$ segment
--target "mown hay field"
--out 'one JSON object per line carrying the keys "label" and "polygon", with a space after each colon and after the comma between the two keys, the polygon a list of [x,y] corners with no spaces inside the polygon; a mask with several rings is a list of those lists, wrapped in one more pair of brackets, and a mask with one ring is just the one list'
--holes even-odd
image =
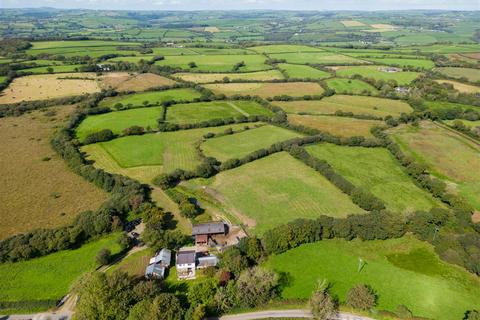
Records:
{"label": "mown hay field", "polygon": [[295,125],[301,125],[312,128],[338,136],[345,137],[360,136],[369,137],[373,137],[370,131],[371,128],[382,124],[382,121],[374,120],[364,120],[352,118],[331,116],[311,115],[306,115],[288,114],[288,122],[289,122]]}
{"label": "mown hay field", "polygon": [[343,66],[336,69],[337,76],[344,77],[351,77],[357,74],[367,78],[373,78],[377,80],[395,80],[398,84],[403,85],[408,84],[418,77],[421,73],[408,71],[388,72],[382,70],[388,70],[389,67],[383,66]]}
{"label": "mown hay field", "polygon": [[334,114],[336,111],[351,112],[357,115],[369,115],[383,117],[390,115],[394,116],[398,116],[402,113],[409,113],[414,110],[404,101],[373,97],[361,96],[339,95],[334,95],[332,96],[323,98],[322,100],[286,101],[279,101],[272,103],[275,105],[280,107],[288,113],[321,114]]}
{"label": "mown hay field", "polygon": [[[82,147],[82,150],[86,152],[91,160],[97,161],[97,154],[104,159],[101,160],[103,166],[113,168],[118,167],[126,169],[131,169],[136,168],[135,175],[142,177],[142,181],[150,180],[161,171],[166,172],[170,172],[178,168],[188,170],[192,170],[202,162],[198,156],[195,149],[195,143],[202,139],[203,135],[209,132],[215,133],[224,131],[229,128],[236,130],[243,128],[246,124],[236,124],[234,125],[177,131],[175,132],[164,132],[153,134],[147,134],[140,136],[131,136],[115,139],[110,141]],[[98,146],[105,151],[102,153],[96,153],[98,149],[92,146]],[[141,172],[145,169],[140,167],[146,167],[150,172]],[[109,161],[116,162],[112,165],[108,166]]]}
{"label": "mown hay field", "polygon": [[320,64],[324,65],[333,64],[370,64],[370,62],[345,55],[337,54],[330,52],[322,51],[324,52],[307,52],[281,53],[269,54],[270,57],[276,59],[285,59],[288,63],[305,64]]}
{"label": "mown hay field", "polygon": [[444,84],[448,84],[452,85],[454,89],[460,91],[458,92],[467,93],[476,93],[480,92],[480,87],[466,84],[460,82],[449,80],[435,80],[436,82]]}
{"label": "mown hay field", "polygon": [[325,160],[340,174],[356,186],[364,188],[380,199],[386,204],[386,208],[391,211],[406,214],[411,213],[417,210],[428,210],[434,207],[439,207],[442,205],[437,201],[427,192],[414,184],[412,179],[403,171],[401,167],[387,149],[381,148],[348,147],[329,144],[321,144],[319,145],[313,145],[306,148],[309,153],[317,158]]}
{"label": "mown hay field", "polygon": [[[110,249],[113,254],[119,253],[120,248],[117,242],[119,234],[115,233],[89,243],[88,243],[77,249],[71,250],[65,250],[42,257],[21,262],[0,264],[0,276],[2,280],[0,283],[0,301],[27,301],[50,300],[59,300],[68,293],[73,283],[84,273],[95,270],[98,266],[95,257],[102,248]],[[39,311],[34,309],[24,309],[15,311],[19,312],[26,312]]]}
{"label": "mown hay field", "polygon": [[267,148],[273,144],[279,142],[302,136],[302,135],[292,131],[278,127],[269,125],[265,125],[258,128],[250,129],[245,131],[206,140],[201,146],[203,153],[207,156],[211,156],[221,161],[223,161],[234,158],[241,158],[252,152],[263,148]]}
{"label": "mown hay field", "polygon": [[147,92],[137,93],[126,95],[119,95],[114,97],[110,97],[102,100],[99,104],[100,107],[109,107],[111,108],[115,106],[115,104],[120,103],[125,107],[132,105],[129,107],[139,107],[144,106],[144,102],[147,102],[147,105],[161,105],[162,102],[170,100],[177,101],[191,101],[196,98],[198,98],[202,95],[197,91],[190,88],[183,88],[179,89],[174,89],[159,91],[151,91]]}
{"label": "mown hay field", "polygon": [[463,78],[463,77],[472,82],[475,82],[480,81],[480,70],[478,69],[469,68],[453,67],[438,67],[440,68],[436,68],[433,70],[440,72],[440,73],[450,77],[457,78]]}
{"label": "mown hay field", "polygon": [[[315,218],[322,214],[337,217],[344,217],[349,214],[363,213],[362,209],[353,204],[348,196],[340,191],[320,174],[285,152],[280,152],[259,160],[254,161],[234,169],[222,172],[214,177],[208,185],[206,191],[225,205],[227,209],[241,217],[244,216],[248,217],[246,224],[250,226],[255,234],[260,234],[276,226],[298,218]],[[256,186],[251,188],[245,186]]]}
{"label": "mown hay field", "polygon": [[175,84],[175,81],[165,77],[156,74],[150,73],[142,73],[138,74],[134,73],[118,72],[113,72],[100,76],[100,82],[103,88],[112,88],[119,92],[128,91],[141,91],[153,88],[165,86],[169,86]]}
{"label": "mown hay field", "polygon": [[[327,279],[331,285],[331,293],[339,298],[340,302],[344,303],[349,289],[360,283],[370,285],[378,296],[376,309],[396,312],[399,305],[405,305],[416,316],[437,319],[461,319],[464,315],[465,310],[471,310],[478,307],[480,292],[480,280],[473,275],[460,268],[441,261],[430,244],[417,240],[410,235],[399,239],[364,241],[326,240],[301,246],[278,255],[271,255],[264,265],[286,275],[288,282],[282,289],[281,296],[285,299],[299,299],[308,300],[319,279]],[[364,267],[358,271],[360,257],[365,262]]]}
{"label": "mown hay field", "polygon": [[337,93],[344,94],[348,93],[349,94],[364,94],[366,93],[375,94],[379,93],[377,89],[371,85],[363,81],[356,79],[352,79],[335,78],[331,79],[327,79],[326,82],[327,86],[332,89]]}
{"label": "mown hay field", "polygon": [[453,131],[447,129],[430,122],[422,122],[419,128],[408,126],[403,126],[391,131],[395,140],[407,154],[414,157],[419,161],[426,164],[432,174],[441,178],[447,182],[450,189],[464,197],[478,210],[480,210],[480,170],[475,170],[480,167],[480,145],[476,142],[470,140]]}
{"label": "mown hay field", "polygon": [[239,83],[217,84],[211,84],[205,85],[206,88],[211,90],[217,94],[224,94],[228,96],[237,95],[244,95],[259,96],[263,98],[279,96],[284,95],[296,97],[300,97],[306,95],[320,95],[325,91],[318,83],[308,82],[288,82],[286,83]]}
{"label": "mown hay field", "polygon": [[[95,74],[91,73],[75,73],[71,74],[67,73],[65,74],[31,75],[14,79],[7,88],[3,90],[0,96],[0,104],[16,103],[23,101],[29,101],[51,99],[72,96],[76,96],[88,93],[100,92],[100,87],[95,78]],[[82,77],[85,79],[68,79],[68,77]]]}
{"label": "mown hay field", "polygon": [[242,116],[262,115],[267,116],[272,116],[273,112],[254,101],[234,100],[236,101],[220,101],[204,102],[184,104],[179,104],[168,107],[166,117],[167,122],[184,124],[182,123],[195,123],[213,119],[236,118]]}
{"label": "mown hay field", "polygon": [[[180,68],[186,70],[194,69],[194,70],[214,72],[224,72],[233,71],[234,66],[238,63],[242,62],[246,65],[235,71],[258,71],[271,69],[271,66],[264,64],[266,58],[261,55],[248,54],[250,55],[207,55],[185,56],[165,56],[164,60],[158,61],[154,64],[162,66],[169,66],[175,68]],[[188,64],[192,62],[196,64],[196,68],[191,68]]]}
{"label": "mown hay field", "polygon": [[290,78],[297,79],[313,79],[318,80],[328,78],[332,76],[329,72],[323,71],[306,65],[290,64],[281,63],[277,66],[286,73],[287,73]]}
{"label": "mown hay field", "polygon": [[6,238],[15,234],[30,231],[37,228],[51,228],[65,225],[70,223],[78,213],[87,210],[96,210],[107,197],[107,194],[68,169],[63,160],[51,149],[50,140],[53,133],[57,128],[73,110],[73,106],[51,107],[49,112],[56,112],[55,116],[47,116],[44,112],[37,111],[17,117],[11,117],[0,119],[0,138],[2,142],[0,146],[0,184],[2,188],[0,195],[0,218],[2,222],[0,226],[0,239]]}
{"label": "mown hay field", "polygon": [[362,22],[354,20],[341,20],[343,21],[339,21],[346,27],[359,27],[364,26],[366,25]]}
{"label": "mown hay field", "polygon": [[222,81],[227,78],[231,81],[245,80],[258,81],[264,81],[279,80],[284,79],[283,75],[277,70],[269,70],[265,71],[250,72],[238,73],[177,73],[172,75],[186,81],[198,83],[211,83],[215,82]]}

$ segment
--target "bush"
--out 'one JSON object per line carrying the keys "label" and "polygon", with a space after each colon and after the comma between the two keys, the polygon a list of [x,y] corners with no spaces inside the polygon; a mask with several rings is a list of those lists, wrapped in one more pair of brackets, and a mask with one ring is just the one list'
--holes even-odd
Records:
{"label": "bush", "polygon": [[353,308],[363,310],[368,310],[374,307],[376,303],[376,297],[372,289],[367,286],[363,284],[359,284],[352,288],[351,288],[347,294],[346,301],[347,305]]}
{"label": "bush", "polygon": [[319,320],[327,320],[336,318],[336,315],[338,311],[337,305],[333,298],[330,295],[328,291],[328,283],[324,280],[318,284],[317,288],[312,295],[309,301],[309,305],[314,319]]}
{"label": "bush", "polygon": [[106,265],[110,262],[111,256],[111,252],[109,249],[103,248],[97,253],[96,258],[96,260],[98,264],[102,265]]}
{"label": "bush", "polygon": [[144,128],[140,126],[134,126],[127,128],[122,131],[123,135],[125,136],[136,135],[140,135],[144,134]]}
{"label": "bush", "polygon": [[84,144],[90,144],[100,142],[108,141],[114,139],[115,137],[114,133],[109,129],[105,129],[98,132],[90,134],[84,139]]}

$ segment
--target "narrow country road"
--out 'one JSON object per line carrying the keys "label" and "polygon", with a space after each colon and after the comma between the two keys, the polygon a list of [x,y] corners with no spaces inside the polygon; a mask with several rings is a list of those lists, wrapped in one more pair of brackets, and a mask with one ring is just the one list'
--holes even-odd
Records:
{"label": "narrow country road", "polygon": [[[297,309],[292,309],[290,310],[276,310],[262,311],[223,316],[219,318],[215,318],[211,319],[226,320],[252,320],[256,319],[279,318],[312,318],[312,315],[309,310]],[[374,320],[368,317],[356,315],[348,313],[341,312],[334,318],[331,320]]]}

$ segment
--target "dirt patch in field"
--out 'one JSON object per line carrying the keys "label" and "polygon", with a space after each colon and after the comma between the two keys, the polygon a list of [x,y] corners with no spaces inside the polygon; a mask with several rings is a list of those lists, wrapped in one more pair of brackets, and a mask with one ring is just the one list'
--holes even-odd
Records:
{"label": "dirt patch in field", "polygon": [[100,79],[101,86],[104,88],[108,88],[110,87],[119,91],[141,91],[153,88],[162,86],[173,85],[175,81],[155,74],[149,73],[136,74],[132,73],[119,72],[117,73],[109,73],[101,76]]}
{"label": "dirt patch in field", "polygon": [[88,93],[100,92],[100,87],[97,82],[95,74],[91,73],[66,73],[64,74],[32,75],[17,78],[0,94],[0,104],[16,103],[24,101],[30,101],[50,99],[72,96],[76,96]]}
{"label": "dirt patch in field", "polygon": [[109,196],[104,192],[69,170],[63,162],[50,147],[50,139],[53,132],[73,109],[72,105],[48,109],[56,112],[55,116],[49,116],[45,113],[38,111],[18,117],[0,118],[0,155],[0,183],[1,187],[0,198],[0,239],[6,238],[15,234],[29,231],[38,228],[49,228],[69,224],[77,214],[83,211],[96,209]]}
{"label": "dirt patch in field", "polygon": [[477,211],[473,213],[472,218],[472,222],[475,223],[480,223],[480,212],[478,211]]}
{"label": "dirt patch in field", "polygon": [[480,53],[466,53],[461,55],[463,55],[463,56],[474,59],[479,60],[480,60]]}

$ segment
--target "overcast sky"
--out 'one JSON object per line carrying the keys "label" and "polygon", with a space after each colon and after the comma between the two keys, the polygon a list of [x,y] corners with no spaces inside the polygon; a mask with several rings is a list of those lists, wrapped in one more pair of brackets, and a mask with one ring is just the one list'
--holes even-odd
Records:
{"label": "overcast sky", "polygon": [[0,8],[50,7],[63,8],[113,9],[124,10],[223,10],[266,9],[309,10],[380,10],[413,9],[436,9],[459,10],[480,10],[480,0],[364,0],[0,0]]}

